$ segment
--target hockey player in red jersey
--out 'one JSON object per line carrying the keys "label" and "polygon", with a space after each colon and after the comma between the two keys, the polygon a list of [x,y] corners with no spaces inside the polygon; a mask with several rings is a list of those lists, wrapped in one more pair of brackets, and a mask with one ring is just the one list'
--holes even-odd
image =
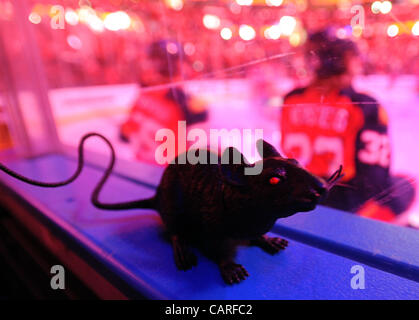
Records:
{"label": "hockey player in red jersey", "polygon": [[412,202],[415,193],[414,188],[407,178],[390,176],[391,151],[387,129],[388,118],[386,112],[373,97],[355,91],[350,83],[360,65],[356,45],[350,40],[335,38],[325,31],[310,36],[307,53],[315,70],[315,78],[309,86],[296,89],[286,95],[281,112],[280,128],[282,133],[281,146],[286,156],[295,158],[312,173],[324,177],[329,177],[342,163],[345,175],[340,186],[332,190],[325,203],[329,206],[380,220],[391,221],[399,214],[406,210]]}
{"label": "hockey player in red jersey", "polygon": [[121,126],[120,131],[120,136],[123,141],[132,143],[135,150],[136,160],[147,162],[156,163],[155,152],[161,142],[156,141],[156,132],[160,129],[168,129],[175,134],[178,129],[178,121],[185,121],[188,126],[198,123],[204,122],[207,118],[207,112],[205,104],[198,98],[191,97],[186,94],[181,83],[180,71],[183,54],[182,46],[177,41],[161,40],[152,43],[148,49],[147,55],[150,62],[142,77],[140,94],[137,100],[133,106],[127,119]]}

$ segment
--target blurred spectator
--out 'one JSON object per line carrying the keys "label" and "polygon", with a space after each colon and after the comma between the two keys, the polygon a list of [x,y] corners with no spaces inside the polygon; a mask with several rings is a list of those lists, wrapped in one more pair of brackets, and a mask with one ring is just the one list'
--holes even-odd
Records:
{"label": "blurred spectator", "polygon": [[[365,29],[361,35],[355,36],[349,24],[352,17],[350,7],[342,8],[333,5],[321,8],[307,4],[302,8],[297,7],[291,10],[299,23],[297,33],[299,41],[291,46],[290,37],[281,35],[278,39],[267,39],[264,34],[266,28],[278,23],[279,17],[290,14],[291,2],[288,6],[268,7],[259,5],[239,7],[239,12],[233,12],[226,3],[210,4],[206,2],[185,2],[183,8],[178,11],[165,7],[161,2],[145,1],[125,8],[132,18],[132,27],[127,30],[111,31],[106,29],[100,30],[92,30],[88,23],[81,21],[75,25],[67,24],[64,30],[51,29],[50,24],[51,18],[48,14],[51,5],[61,4],[67,8],[70,2],[61,0],[50,1],[44,0],[45,6],[40,23],[33,26],[36,33],[51,88],[101,84],[132,83],[137,80],[140,65],[152,63],[144,52],[153,42],[169,38],[180,39],[184,47],[188,49],[184,59],[184,79],[191,79],[209,74],[215,71],[218,78],[243,78],[247,74],[236,70],[223,74],[218,71],[279,54],[292,53],[292,55],[269,61],[269,66],[272,70],[287,69],[286,76],[298,81],[305,72],[299,65],[299,54],[306,38],[306,34],[327,25],[337,26],[337,31],[340,37],[352,38],[358,44],[366,63],[365,74],[417,74],[419,47],[417,43],[417,36],[412,35],[410,22],[418,18],[419,6],[407,6],[402,3],[393,3],[392,15],[374,14],[370,11],[370,3],[365,3]],[[202,22],[203,17],[209,11],[218,16],[232,31],[231,39],[226,40],[221,38],[219,29],[207,29]],[[94,1],[97,15],[102,18],[106,12],[121,10],[120,6],[101,1]],[[238,34],[238,27],[244,23],[248,24],[256,30],[255,40],[244,41]],[[387,36],[387,27],[394,22],[393,15],[401,21],[400,32],[394,37]],[[34,12],[39,6],[38,1],[32,0]],[[73,3],[73,10],[77,10]]]}
{"label": "blurred spectator", "polygon": [[296,89],[286,95],[281,113],[282,148],[286,156],[296,158],[309,170],[315,174],[327,178],[343,163],[344,174],[343,183],[332,190],[325,204],[335,208],[382,220],[390,221],[409,206],[414,196],[414,188],[406,178],[390,176],[390,146],[387,131],[388,118],[385,110],[372,97],[355,91],[351,84],[353,76],[361,71],[357,47],[352,41],[335,38],[328,30],[311,35],[307,44],[308,59],[314,70],[315,78],[309,86]]}

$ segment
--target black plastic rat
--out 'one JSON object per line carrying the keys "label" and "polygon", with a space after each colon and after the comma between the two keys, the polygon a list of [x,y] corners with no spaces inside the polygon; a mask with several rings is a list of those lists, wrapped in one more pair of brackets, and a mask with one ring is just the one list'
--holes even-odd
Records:
{"label": "black plastic rat", "polygon": [[[296,160],[283,157],[274,147],[262,140],[258,140],[256,144],[261,160],[251,165],[236,148],[231,147],[226,149],[221,157],[215,153],[204,149],[208,159],[207,164],[179,164],[178,157],[166,167],[154,197],[135,201],[111,204],[99,202],[99,195],[115,164],[115,153],[111,143],[102,134],[90,133],[82,137],[79,146],[79,158],[77,170],[68,180],[55,183],[46,183],[26,178],[0,164],[0,169],[12,176],[27,183],[44,187],[56,187],[65,185],[75,180],[81,172],[84,164],[83,149],[84,142],[90,137],[95,136],[102,138],[111,148],[111,159],[105,172],[92,194],[91,200],[96,207],[109,210],[142,209],[155,209],[160,215],[173,247],[175,264],[179,270],[188,270],[197,264],[197,259],[191,250],[192,246],[200,248],[202,252],[218,264],[223,280],[230,284],[239,282],[249,276],[245,268],[234,261],[236,247],[244,242],[258,246],[269,253],[274,254],[285,248],[289,244],[286,240],[265,235],[272,227],[277,219],[287,217],[296,213],[313,210],[343,175],[341,166],[327,181],[313,175],[300,166]],[[262,173],[255,175],[246,175],[244,169],[262,164]]]}

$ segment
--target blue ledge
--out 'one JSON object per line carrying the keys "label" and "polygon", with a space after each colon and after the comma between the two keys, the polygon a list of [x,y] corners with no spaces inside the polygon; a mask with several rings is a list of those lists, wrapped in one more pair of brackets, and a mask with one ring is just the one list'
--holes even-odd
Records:
{"label": "blue ledge", "polygon": [[[181,272],[175,269],[170,244],[164,239],[160,219],[156,212],[149,210],[137,210],[112,212],[96,209],[90,202],[90,194],[102,173],[97,167],[86,167],[79,179],[72,184],[58,189],[45,189],[27,185],[1,173],[0,180],[14,195],[32,207],[39,220],[68,242],[70,247],[88,262],[110,279],[119,279],[114,283],[122,291],[127,288],[148,298],[161,299],[419,299],[419,232],[360,218],[341,212],[321,207],[310,213],[302,213],[278,222],[272,231],[292,239],[288,248],[277,255],[271,256],[254,247],[244,247],[239,250],[237,261],[245,266],[251,275],[247,280],[237,285],[229,286],[224,284],[215,264],[198,253],[198,266],[191,271]],[[29,160],[24,160],[8,163],[11,168],[28,176],[46,181],[54,181],[68,177],[75,169],[75,161],[56,154]],[[102,199],[118,202],[151,196],[155,191],[150,184],[113,175],[108,182],[102,195]],[[353,276],[350,272],[353,265],[362,265],[365,270],[365,289],[352,290],[350,283]]]}
{"label": "blue ledge", "polygon": [[300,214],[278,221],[272,230],[279,234],[342,256],[347,257],[415,281],[419,282],[419,232],[413,229],[409,229],[373,220],[358,217],[351,214],[324,207],[309,214]]}

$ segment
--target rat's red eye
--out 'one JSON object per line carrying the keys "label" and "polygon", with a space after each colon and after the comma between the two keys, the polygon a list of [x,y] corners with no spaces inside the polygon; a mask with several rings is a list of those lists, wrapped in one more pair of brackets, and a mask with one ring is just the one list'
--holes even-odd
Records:
{"label": "rat's red eye", "polygon": [[269,181],[271,185],[275,185],[279,183],[280,182],[280,178],[276,177],[271,177]]}

